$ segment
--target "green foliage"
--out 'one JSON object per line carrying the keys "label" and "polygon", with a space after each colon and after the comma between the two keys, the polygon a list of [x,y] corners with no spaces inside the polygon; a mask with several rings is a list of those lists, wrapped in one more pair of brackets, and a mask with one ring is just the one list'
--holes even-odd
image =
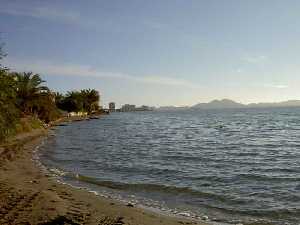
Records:
{"label": "green foliage", "polygon": [[66,109],[68,112],[75,111],[73,112],[78,112],[83,111],[83,99],[80,93],[81,92],[75,91],[71,91],[67,93],[65,100],[66,105]]}
{"label": "green foliage", "polygon": [[0,69],[0,139],[1,141],[4,137],[8,136],[14,132],[17,123],[19,119],[20,112],[16,105],[17,96],[16,95],[16,84],[13,76],[10,75],[7,71],[8,70]]}
{"label": "green foliage", "polygon": [[43,81],[38,74],[34,74],[30,72],[31,73],[13,73],[16,79],[17,93],[17,102],[18,106],[22,112],[26,115],[37,115],[39,119],[47,123],[58,118],[60,115],[59,111],[56,106],[55,101],[55,94],[51,93],[48,87],[42,85]]}
{"label": "green foliage", "polygon": [[43,127],[43,122],[38,118],[34,116],[30,116],[21,118],[20,119],[16,125],[15,133],[29,132],[30,131],[34,129],[38,129]]}
{"label": "green foliage", "polygon": [[47,123],[48,123],[51,121],[58,119],[61,115],[60,111],[59,110],[56,106],[54,98],[54,94],[53,94],[49,92],[45,92],[39,94],[38,98],[35,99],[35,102],[33,102],[34,107],[33,108],[33,112],[38,115],[38,118]]}
{"label": "green foliage", "polygon": [[97,91],[94,89],[83,89],[85,90],[81,90],[80,94],[81,94],[83,101],[83,109],[89,113],[89,114],[93,112],[93,111],[97,111],[99,108],[99,101],[100,97],[98,91]]}
{"label": "green foliage", "polygon": [[57,106],[58,108],[68,112],[86,112],[90,114],[99,109],[99,101],[100,97],[98,91],[97,91],[93,89],[83,89],[85,90],[78,91],[74,91],[66,92],[68,93],[64,96],[63,96],[57,93],[55,97]]}
{"label": "green foliage", "polygon": [[[0,69],[0,142],[7,137],[19,132],[29,131],[34,128],[41,127],[41,120],[47,123],[52,120],[57,119],[60,115],[55,103],[54,97],[46,86],[41,85],[43,82],[39,75],[30,73],[12,73],[5,69]],[[37,118],[35,119],[27,119],[29,118]]]}
{"label": "green foliage", "polygon": [[[27,73],[10,72],[9,69],[2,67],[0,62],[0,142],[11,135],[21,132],[29,131],[33,129],[42,127],[43,123],[48,123],[59,118],[61,115],[61,110],[72,112],[87,112],[89,114],[99,109],[99,93],[95,90],[87,89],[79,91],[74,91],[68,92],[65,96],[59,93],[52,93],[49,88],[43,85],[44,82],[41,78],[39,74],[35,74],[31,72]],[[6,56],[2,49],[2,45],[0,43],[0,61]]]}
{"label": "green foliage", "polygon": [[17,90],[17,98],[18,102],[17,103],[22,112],[26,114],[30,114],[34,113],[34,108],[37,108],[39,104],[39,100],[41,96],[45,93],[50,93],[49,89],[45,86],[40,85],[44,82],[40,77],[40,75],[31,73],[32,72],[28,73],[23,72],[25,73],[14,73],[15,78],[16,76]]}

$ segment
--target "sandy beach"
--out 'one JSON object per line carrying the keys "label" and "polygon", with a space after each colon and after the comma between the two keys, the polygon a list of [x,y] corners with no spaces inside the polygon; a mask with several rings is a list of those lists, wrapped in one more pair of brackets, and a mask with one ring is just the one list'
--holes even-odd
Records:
{"label": "sandy beach", "polygon": [[95,194],[59,183],[46,173],[42,171],[33,158],[34,151],[45,136],[47,132],[46,130],[36,130],[29,133],[20,135],[0,147],[0,216],[0,224],[30,224],[34,225],[65,224],[72,224],[119,225],[123,224],[132,225],[146,225],[163,224],[167,225],[186,224],[192,224],[205,225],[205,223],[201,223],[184,219],[166,216],[158,214],[130,205],[113,200],[97,196]]}

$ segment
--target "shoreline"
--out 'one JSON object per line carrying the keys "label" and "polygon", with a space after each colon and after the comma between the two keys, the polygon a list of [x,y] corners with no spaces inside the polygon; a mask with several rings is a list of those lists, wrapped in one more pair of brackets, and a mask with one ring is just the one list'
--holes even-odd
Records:
{"label": "shoreline", "polygon": [[59,182],[47,173],[43,172],[41,167],[34,158],[38,147],[47,134],[47,130],[41,129],[19,135],[0,146],[0,200],[0,224],[37,224],[41,225],[56,224],[81,224],[114,225],[128,224],[129,225],[146,225],[163,224],[167,225],[186,224],[208,225],[207,223],[185,218],[164,215],[150,210],[141,208],[112,199],[96,195],[90,191],[70,186]]}

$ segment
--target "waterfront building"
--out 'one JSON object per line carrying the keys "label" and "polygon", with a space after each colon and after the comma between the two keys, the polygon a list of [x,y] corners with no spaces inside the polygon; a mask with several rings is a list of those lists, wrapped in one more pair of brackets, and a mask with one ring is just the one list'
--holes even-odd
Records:
{"label": "waterfront building", "polygon": [[134,105],[126,104],[122,106],[121,109],[122,112],[131,112],[136,110],[136,106]]}
{"label": "waterfront building", "polygon": [[110,102],[109,105],[109,111],[111,112],[115,112],[116,108],[115,110],[115,103],[114,102]]}

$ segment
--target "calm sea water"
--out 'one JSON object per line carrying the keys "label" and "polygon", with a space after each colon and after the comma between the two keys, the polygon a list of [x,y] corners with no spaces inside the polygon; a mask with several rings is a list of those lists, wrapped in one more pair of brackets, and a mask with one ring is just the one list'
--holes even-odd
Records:
{"label": "calm sea water", "polygon": [[41,161],[54,172],[64,171],[60,179],[118,198],[137,202],[138,204],[177,214],[182,214],[197,217],[206,215],[209,219],[219,224],[223,222],[235,224],[239,222],[269,221],[273,224],[300,224],[300,109],[263,109],[217,110],[162,112],[114,113],[98,120],[82,121],[55,128],[54,136],[48,137],[41,153]]}

